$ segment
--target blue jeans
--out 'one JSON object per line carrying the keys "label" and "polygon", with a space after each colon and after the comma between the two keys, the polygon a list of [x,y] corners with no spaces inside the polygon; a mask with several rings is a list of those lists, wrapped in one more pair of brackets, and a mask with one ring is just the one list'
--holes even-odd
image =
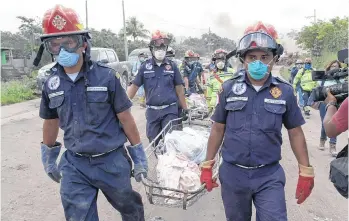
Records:
{"label": "blue jeans", "polygon": [[[321,119],[322,126],[321,130],[321,134],[320,139],[325,140],[327,140],[327,135],[326,135],[323,123],[324,118],[326,114],[326,106],[322,101],[319,106],[319,110]],[[333,137],[335,138],[330,138],[330,143],[335,144],[336,144],[337,138],[338,137]]]}
{"label": "blue jeans", "polygon": [[303,94],[300,86],[299,85],[296,89],[298,94],[299,100],[299,105],[300,107],[304,107]]}

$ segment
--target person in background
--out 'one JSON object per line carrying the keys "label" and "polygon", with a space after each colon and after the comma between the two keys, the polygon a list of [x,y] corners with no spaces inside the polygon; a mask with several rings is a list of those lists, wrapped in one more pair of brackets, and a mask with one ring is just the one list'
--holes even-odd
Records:
{"label": "person in background", "polygon": [[[290,73],[290,79],[289,81],[292,85],[294,80],[294,79],[300,69],[302,69],[302,68],[304,64],[302,60],[298,59],[295,64],[295,66],[291,68]],[[300,85],[300,82],[298,82],[298,84],[296,86],[296,92],[298,96],[298,103],[300,107],[303,107],[304,105],[303,99],[302,92]]]}
{"label": "person in background", "polygon": [[[291,68],[290,73],[290,83],[292,84],[294,79],[298,72],[302,67],[303,65],[303,61],[299,59],[295,62],[295,66]],[[299,91],[301,91],[300,89]]]}
{"label": "person in background", "polygon": [[[318,109],[320,114],[322,127],[321,130],[320,139],[320,143],[318,149],[321,150],[325,150],[325,145],[327,138],[324,126],[324,120],[326,113],[326,106],[325,102],[314,102],[313,100],[315,95],[316,94],[312,93],[308,101],[308,104],[315,109]],[[335,137],[331,137],[329,143],[329,151],[332,156],[335,157],[337,156],[336,146],[337,138]],[[341,65],[339,61],[335,60],[328,64],[325,70],[327,72],[336,69],[341,68]],[[325,87],[340,83],[339,80],[327,80],[323,79],[322,81],[318,81],[318,85],[321,86],[325,86]]]}
{"label": "person in background", "polygon": [[293,83],[293,87],[296,92],[297,86],[297,85],[300,81],[300,87],[302,91],[303,104],[303,108],[304,114],[308,119],[310,116],[310,110],[308,106],[308,100],[313,89],[318,86],[317,82],[312,80],[312,70],[313,70],[312,66],[312,62],[310,58],[306,58],[304,67],[298,71],[298,72],[294,79]]}
{"label": "person in background", "polygon": [[[141,66],[145,61],[148,57],[148,55],[146,53],[142,52],[138,55],[138,61],[134,64],[132,69],[132,73],[134,77],[137,75],[139,70]],[[140,97],[140,106],[144,107],[144,108],[146,107],[145,102],[145,95],[144,88],[142,85],[138,91],[137,90],[137,95],[141,96]]]}
{"label": "person in background", "polygon": [[226,56],[228,52],[222,49],[217,49],[214,53],[212,60],[214,61],[215,65],[214,71],[210,72],[209,80],[207,82],[206,95],[206,99],[208,107],[210,113],[213,112],[215,105],[216,107],[217,101],[217,97],[218,93],[222,86],[223,82],[233,77],[235,71],[231,68],[227,67],[227,61]]}
{"label": "person in background", "polygon": [[185,85],[185,95],[189,97],[192,93],[197,93],[199,90],[199,93],[203,93],[203,92],[200,86],[199,75],[203,70],[201,64],[197,62],[197,57],[196,57],[194,52],[190,50],[189,50],[185,52],[184,60],[181,69],[181,74],[183,77]]}
{"label": "person in background", "polygon": [[[146,103],[147,107],[146,112],[146,133],[150,143],[160,134],[160,133],[171,120],[177,119],[180,115],[184,121],[187,119],[188,111],[184,94],[183,81],[180,75],[177,65],[166,57],[167,50],[171,41],[167,33],[158,30],[151,34],[151,38],[149,44],[149,48],[152,54],[152,58],[148,59],[141,67],[136,77],[128,89],[128,96],[132,99],[140,86],[144,85],[146,96]],[[182,107],[182,113],[178,114],[178,105]],[[156,147],[160,139],[154,140],[154,147]]]}

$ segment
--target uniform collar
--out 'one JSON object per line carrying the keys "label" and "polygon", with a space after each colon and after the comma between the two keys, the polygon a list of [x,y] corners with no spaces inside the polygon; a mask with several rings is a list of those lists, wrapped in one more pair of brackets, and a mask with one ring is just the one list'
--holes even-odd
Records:
{"label": "uniform collar", "polygon": [[[83,66],[75,80],[76,83],[80,78],[84,78],[85,80],[85,85],[89,85],[89,81],[87,77],[87,72],[93,69],[93,68],[95,64],[92,61],[88,62],[84,62]],[[68,81],[72,81],[71,80],[69,77],[65,72],[63,67],[57,63],[51,68],[52,73],[56,73],[61,77]]]}
{"label": "uniform collar", "polygon": [[[279,83],[276,79],[272,74],[273,73],[270,73],[262,88],[269,87],[270,87],[271,84],[276,85],[274,86],[279,85]],[[243,69],[244,74],[240,75],[237,79],[238,82],[244,82],[250,85],[252,85],[248,77],[247,76],[247,72],[244,70]]]}

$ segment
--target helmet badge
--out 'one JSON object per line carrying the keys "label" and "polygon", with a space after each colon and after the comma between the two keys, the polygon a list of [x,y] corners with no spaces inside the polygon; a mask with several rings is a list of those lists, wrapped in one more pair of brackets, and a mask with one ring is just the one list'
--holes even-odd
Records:
{"label": "helmet badge", "polygon": [[52,23],[52,25],[58,29],[58,30],[62,30],[66,24],[66,20],[59,15],[56,15],[53,20]]}

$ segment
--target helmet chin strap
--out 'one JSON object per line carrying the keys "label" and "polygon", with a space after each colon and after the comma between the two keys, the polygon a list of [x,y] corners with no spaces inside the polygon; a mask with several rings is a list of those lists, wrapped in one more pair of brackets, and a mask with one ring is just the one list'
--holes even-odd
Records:
{"label": "helmet chin strap", "polygon": [[[41,44],[35,59],[34,58],[33,65],[37,67],[39,64],[41,60],[43,52],[45,48],[43,43]],[[53,57],[52,58],[53,60]]]}

